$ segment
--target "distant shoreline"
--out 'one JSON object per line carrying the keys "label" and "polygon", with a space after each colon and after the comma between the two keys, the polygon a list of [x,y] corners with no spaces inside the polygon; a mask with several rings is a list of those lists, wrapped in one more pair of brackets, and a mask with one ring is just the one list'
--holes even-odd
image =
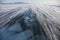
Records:
{"label": "distant shoreline", "polygon": [[27,4],[29,3],[21,2],[15,2],[11,3],[0,3],[1,4]]}

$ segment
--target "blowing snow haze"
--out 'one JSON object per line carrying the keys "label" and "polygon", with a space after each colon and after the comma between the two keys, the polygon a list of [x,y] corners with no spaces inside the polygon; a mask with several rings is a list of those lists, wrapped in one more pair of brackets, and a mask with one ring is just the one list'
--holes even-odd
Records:
{"label": "blowing snow haze", "polygon": [[[45,0],[37,0],[39,1],[35,0],[28,0],[30,1],[26,0],[21,1],[23,0],[0,0],[0,40],[60,40],[60,7],[59,3],[60,1],[58,0],[50,0],[52,1],[48,0],[44,1]],[[43,3],[45,5],[39,5]],[[40,2],[42,3],[39,3]]]}

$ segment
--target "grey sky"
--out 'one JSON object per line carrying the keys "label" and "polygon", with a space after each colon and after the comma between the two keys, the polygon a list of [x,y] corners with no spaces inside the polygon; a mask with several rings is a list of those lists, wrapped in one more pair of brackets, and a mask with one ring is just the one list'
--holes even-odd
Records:
{"label": "grey sky", "polygon": [[60,0],[0,0],[0,2],[4,2],[8,3],[15,2],[24,2],[35,3],[39,3],[46,2],[44,3],[49,2],[56,2],[60,1]]}

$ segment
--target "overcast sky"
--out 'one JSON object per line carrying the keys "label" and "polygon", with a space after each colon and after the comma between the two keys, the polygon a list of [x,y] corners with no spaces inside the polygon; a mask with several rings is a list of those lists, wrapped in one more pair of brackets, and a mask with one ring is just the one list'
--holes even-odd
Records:
{"label": "overcast sky", "polygon": [[0,1],[7,2],[36,2],[47,1],[49,2],[52,1],[50,2],[55,1],[60,1],[58,0],[2,0]]}
{"label": "overcast sky", "polygon": [[13,2],[23,2],[34,3],[56,3],[60,2],[60,0],[0,0],[0,2],[10,3]]}

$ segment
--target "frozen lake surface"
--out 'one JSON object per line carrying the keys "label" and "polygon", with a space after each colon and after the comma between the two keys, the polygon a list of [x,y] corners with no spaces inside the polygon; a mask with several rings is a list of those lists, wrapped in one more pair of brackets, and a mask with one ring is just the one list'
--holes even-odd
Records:
{"label": "frozen lake surface", "polygon": [[47,6],[41,5],[27,4],[0,4],[0,40],[60,40],[60,7],[58,6],[50,6],[52,5]]}

